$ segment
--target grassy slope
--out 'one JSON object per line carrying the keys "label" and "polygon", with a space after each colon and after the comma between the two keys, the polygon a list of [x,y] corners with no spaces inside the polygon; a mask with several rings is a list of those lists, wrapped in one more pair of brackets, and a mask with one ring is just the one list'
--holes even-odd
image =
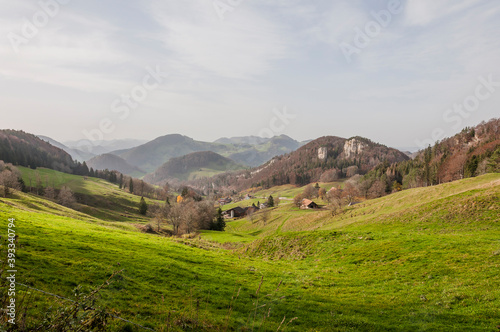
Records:
{"label": "grassy slope", "polygon": [[[18,167],[27,186],[36,186],[36,181],[37,173],[44,187],[50,186],[59,189],[63,186],[67,186],[75,193],[85,195],[83,200],[87,201],[88,205],[77,204],[75,208],[80,211],[94,217],[109,221],[144,222],[150,221],[138,213],[138,209],[140,197],[119,189],[118,186],[102,179],[89,177],[85,178],[81,176],[64,173],[48,169],[40,168],[34,170],[24,167]],[[160,202],[146,198],[147,204]]]}
{"label": "grassy slope", "polygon": [[[7,218],[16,218],[16,232],[19,236],[19,246],[17,259],[18,281],[49,291],[70,297],[75,285],[98,285],[113,271],[124,269],[117,282],[103,292],[103,303],[109,310],[117,309],[121,316],[151,327],[157,327],[169,320],[194,325],[193,321],[198,315],[207,330],[225,325],[230,299],[235,289],[241,286],[241,293],[233,308],[233,313],[229,322],[231,326],[250,326],[253,318],[247,323],[248,316],[252,311],[252,302],[261,277],[266,276],[261,292],[266,294],[271,293],[282,277],[283,272],[291,269],[288,263],[272,264],[249,258],[240,258],[230,252],[220,249],[211,250],[201,249],[178,243],[167,238],[138,233],[126,224],[103,222],[30,195],[19,193],[15,199],[0,199],[0,225],[5,230]],[[273,313],[267,326],[275,331],[284,315],[292,315],[295,311],[287,308],[287,301],[281,300],[272,304]],[[46,297],[35,293],[35,297],[31,302],[39,307],[31,309],[30,316],[37,315],[47,306]],[[197,300],[201,302],[199,313],[194,308]],[[269,297],[260,302],[265,304],[276,297]],[[267,307],[259,311],[259,321]],[[280,296],[291,292],[285,288]]]}
{"label": "grassy slope", "polygon": [[287,204],[275,209],[268,223],[264,226],[258,217],[252,222],[244,219],[228,223],[228,234],[211,233],[204,235],[214,241],[240,241],[251,242],[250,246],[239,250],[252,257],[272,261],[294,260],[297,277],[302,276],[306,288],[330,306],[332,316],[337,318],[331,326],[343,331],[348,326],[359,329],[415,330],[419,329],[442,330],[493,330],[500,318],[500,313],[497,308],[500,303],[500,278],[497,272],[500,265],[500,227],[500,175],[494,174],[433,187],[409,190],[351,207],[344,215],[332,218],[327,211],[301,211]]}
{"label": "grassy slope", "polygon": [[[196,319],[196,299],[200,300],[199,320],[204,320],[206,330],[223,327],[234,288],[241,285],[242,290],[234,305],[229,325],[235,328],[252,325],[247,322],[256,299],[255,293],[262,275],[265,280],[261,294],[270,294],[279,281],[284,280],[278,294],[261,299],[259,303],[268,304],[282,295],[287,298],[272,303],[271,316],[265,321],[264,330],[276,330],[283,317],[299,317],[286,329],[298,331],[333,330],[344,331],[367,330],[477,330],[492,331],[500,320],[500,278],[497,271],[500,266],[500,230],[498,224],[500,213],[500,175],[488,175],[440,186],[410,190],[352,207],[345,215],[332,218],[324,211],[301,211],[286,203],[274,210],[269,222],[264,226],[258,218],[252,222],[244,219],[228,223],[228,233],[206,232],[202,237],[221,242],[253,242],[234,251],[207,248],[211,246],[201,240],[187,241],[188,246],[160,237],[138,233],[126,224],[104,222],[22,193],[18,199],[1,199],[0,204],[0,226],[5,230],[7,217],[17,218],[20,248],[18,260],[20,280],[41,288],[68,296],[76,284],[99,284],[112,270],[125,269],[120,279],[103,293],[104,304],[109,308],[119,309],[122,316],[158,328],[162,322],[175,320],[193,326]],[[268,310],[268,306],[258,309],[259,321]],[[34,302],[44,307],[44,297],[37,296]]]}

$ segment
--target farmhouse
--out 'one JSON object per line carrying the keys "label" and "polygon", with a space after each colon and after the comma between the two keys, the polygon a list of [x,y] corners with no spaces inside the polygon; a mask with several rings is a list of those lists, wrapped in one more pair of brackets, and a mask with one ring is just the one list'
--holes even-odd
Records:
{"label": "farmhouse", "polygon": [[219,199],[219,201],[218,201],[220,205],[223,205],[228,204],[232,202],[232,199],[229,197],[224,198]]}
{"label": "farmhouse", "polygon": [[230,209],[223,212],[223,215],[227,218],[234,218],[243,217],[245,214],[245,209],[244,209],[240,207],[236,207],[231,209]]}
{"label": "farmhouse", "polygon": [[320,207],[314,202],[308,199],[303,199],[301,203],[300,209],[316,209]]}

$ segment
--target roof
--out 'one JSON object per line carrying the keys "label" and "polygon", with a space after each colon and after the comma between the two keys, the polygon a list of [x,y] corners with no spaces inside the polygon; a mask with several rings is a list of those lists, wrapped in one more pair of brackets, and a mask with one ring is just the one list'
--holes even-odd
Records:
{"label": "roof", "polygon": [[314,202],[308,199],[303,199],[302,201],[302,205],[310,205],[311,203],[315,203]]}
{"label": "roof", "polygon": [[245,210],[242,208],[238,206],[239,207],[235,207],[227,210],[224,212],[232,211],[232,210],[234,211],[243,213]]}

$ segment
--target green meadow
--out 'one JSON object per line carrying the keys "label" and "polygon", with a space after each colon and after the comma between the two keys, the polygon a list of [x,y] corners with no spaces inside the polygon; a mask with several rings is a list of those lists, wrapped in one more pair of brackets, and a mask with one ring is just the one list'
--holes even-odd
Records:
{"label": "green meadow", "polygon": [[[112,208],[98,208],[92,213],[83,209],[76,211],[36,196],[17,192],[10,198],[0,198],[0,230],[4,242],[9,218],[16,218],[18,282],[72,299],[75,286],[87,290],[102,284],[114,271],[122,271],[101,292],[96,306],[154,331],[497,331],[500,324],[500,174],[492,174],[431,187],[411,189],[349,207],[341,214],[333,217],[328,210],[300,210],[284,199],[265,221],[260,211],[250,219],[229,220],[225,232],[204,231],[193,238],[171,238],[138,232],[136,225],[149,222],[132,211],[139,199],[102,180],[62,175],[46,171],[54,177],[61,177],[57,185],[68,185],[76,192],[105,196],[108,200],[123,199],[121,206],[131,208],[126,218]],[[54,305],[63,305],[65,301],[19,286],[17,294],[30,299],[26,319],[28,326],[38,320]],[[276,193],[283,197],[292,197],[304,189],[288,187],[257,193],[258,197]],[[115,319],[108,328],[112,331],[142,331],[140,327]],[[31,170],[22,169],[25,180]]]}

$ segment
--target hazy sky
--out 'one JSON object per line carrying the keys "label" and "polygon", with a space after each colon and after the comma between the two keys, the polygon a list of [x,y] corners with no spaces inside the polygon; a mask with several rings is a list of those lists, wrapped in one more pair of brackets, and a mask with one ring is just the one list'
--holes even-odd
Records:
{"label": "hazy sky", "polygon": [[225,136],[285,134],[300,140],[329,135],[346,137],[361,135],[391,146],[414,146],[423,140],[453,134],[462,128],[500,115],[500,49],[500,1],[461,0],[357,1],[265,0],[71,0],[0,0],[0,76],[1,128],[11,128],[48,136],[61,141],[85,138],[85,132],[104,139],[125,138],[151,139],[165,134],[179,133],[201,140],[213,140]]}

